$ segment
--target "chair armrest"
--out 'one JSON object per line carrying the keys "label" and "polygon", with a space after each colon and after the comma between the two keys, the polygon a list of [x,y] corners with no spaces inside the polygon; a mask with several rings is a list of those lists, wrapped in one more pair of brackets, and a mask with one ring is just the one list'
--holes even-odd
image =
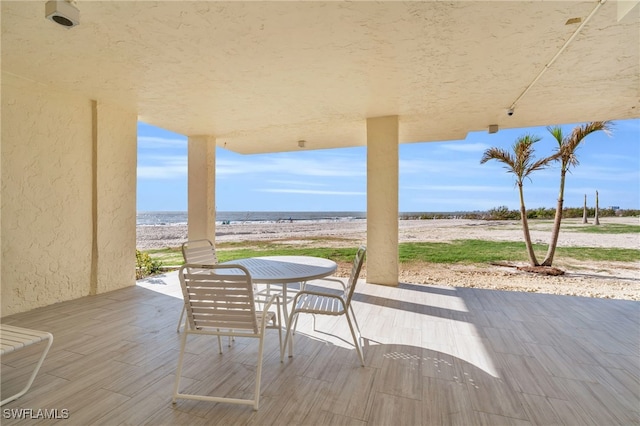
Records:
{"label": "chair armrest", "polygon": [[303,290],[305,291],[301,291],[296,294],[296,298],[303,295],[312,295],[325,297],[342,299],[342,296],[339,294],[335,294],[327,292],[319,291],[307,290]]}
{"label": "chair armrest", "polygon": [[[266,302],[262,311],[262,317],[263,319],[261,325],[261,331],[263,335],[266,328],[267,319],[266,321],[269,308],[273,305],[274,301],[279,307],[280,301],[280,295],[274,295]],[[278,326],[280,327],[282,323],[280,309],[276,309],[276,313],[278,321]]]}
{"label": "chair armrest", "polygon": [[340,284],[341,287],[343,291],[347,288],[346,287],[345,283],[341,280],[336,278],[332,278],[326,277],[327,278],[323,278],[313,281],[334,281]]}
{"label": "chair armrest", "polygon": [[269,308],[273,305],[274,302],[278,304],[280,303],[280,295],[278,294],[274,295],[272,295],[267,301],[264,306],[263,311],[263,315],[267,315],[265,314],[267,313]]}
{"label": "chair armrest", "polygon": [[308,290],[304,290],[297,293],[293,300],[293,308],[295,309],[299,299],[303,296],[309,295],[314,296],[324,297],[339,300],[342,304],[342,305],[346,307],[346,303],[342,295],[338,295],[325,292]]}

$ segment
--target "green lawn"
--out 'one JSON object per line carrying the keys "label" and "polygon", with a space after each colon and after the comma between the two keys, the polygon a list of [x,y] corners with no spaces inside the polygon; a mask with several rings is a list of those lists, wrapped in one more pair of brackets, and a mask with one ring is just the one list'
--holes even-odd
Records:
{"label": "green lawn", "polygon": [[[400,244],[400,262],[406,262],[419,261],[435,263],[486,263],[504,261],[510,262],[521,261],[527,261],[526,247],[524,242],[473,240],[457,240],[449,243],[406,243]],[[577,247],[558,247],[556,251],[555,259],[569,258],[578,260],[611,261],[631,262],[640,260],[640,250],[632,249]],[[534,250],[538,258],[542,258],[546,253],[547,245],[534,244]]]}
{"label": "green lawn", "polygon": [[588,225],[580,225],[562,226],[562,230],[574,231],[587,233],[604,234],[611,234],[634,233],[640,233],[640,225],[614,224]]}
{"label": "green lawn", "polygon": [[[314,248],[288,247],[281,244],[265,243],[261,243],[257,246],[253,243],[245,243],[245,249],[239,243],[238,248],[228,248],[227,244],[223,245],[224,249],[218,249],[216,254],[219,262],[224,262],[242,258],[261,256],[296,255],[314,256],[333,259],[338,262],[346,262],[352,260],[357,248]],[[149,250],[145,250],[152,257],[161,261],[166,266],[177,266],[182,265],[183,261],[181,250],[178,246],[177,248],[168,248]],[[247,249],[246,246],[252,246]],[[236,246],[236,242],[232,245]]]}
{"label": "green lawn", "polygon": [[[430,242],[400,243],[399,248],[399,262],[464,263],[517,262],[528,261],[524,242],[473,240],[457,240],[452,242]],[[339,262],[351,262],[358,247],[344,247],[340,248],[284,246],[280,243],[261,242],[257,243],[243,243],[219,244],[217,252],[219,262],[225,262],[240,258],[259,256],[288,255],[303,255],[329,258]],[[555,261],[570,259],[585,261],[616,261],[625,262],[640,261],[640,249],[630,249],[580,247],[560,247],[556,249]],[[146,251],[150,256],[161,261],[164,266],[180,266],[183,262],[180,248],[166,248]],[[533,245],[537,256],[541,258],[546,254],[547,245]]]}

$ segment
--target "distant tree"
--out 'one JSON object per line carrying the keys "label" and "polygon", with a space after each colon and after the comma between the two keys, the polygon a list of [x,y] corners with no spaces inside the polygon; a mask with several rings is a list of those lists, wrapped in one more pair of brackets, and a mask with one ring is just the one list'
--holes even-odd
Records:
{"label": "distant tree", "polygon": [[[561,162],[560,175],[560,185],[555,217],[550,241],[547,253],[545,259],[542,263],[543,266],[551,266],[553,262],[559,234],[562,217],[564,192],[566,173],[573,167],[579,164],[576,153],[578,148],[586,136],[594,132],[601,131],[609,134],[611,127],[610,121],[597,121],[584,124],[573,129],[572,133],[565,137],[560,126],[548,127],[548,130],[556,140],[558,144],[556,152],[548,157]],[[585,197],[585,212],[586,210],[586,195]]]}
{"label": "distant tree", "polygon": [[585,193],[584,197],[583,214],[583,216],[582,223],[585,224],[589,223],[588,222],[587,199],[587,195]]}
{"label": "distant tree", "polygon": [[494,220],[506,220],[510,219],[510,211],[508,207],[506,206],[498,206],[500,207],[490,209],[488,212],[489,219]]}
{"label": "distant tree", "polygon": [[500,148],[493,147],[486,150],[483,155],[480,163],[483,164],[490,160],[495,160],[503,163],[508,173],[512,173],[516,179],[516,184],[518,188],[520,201],[520,214],[528,257],[531,266],[539,266],[533,248],[528,223],[523,191],[524,180],[533,172],[544,168],[551,162],[555,160],[553,156],[541,159],[536,161],[534,157],[534,150],[533,145],[541,139],[539,137],[531,135],[526,135],[518,138],[512,146],[513,153]]}

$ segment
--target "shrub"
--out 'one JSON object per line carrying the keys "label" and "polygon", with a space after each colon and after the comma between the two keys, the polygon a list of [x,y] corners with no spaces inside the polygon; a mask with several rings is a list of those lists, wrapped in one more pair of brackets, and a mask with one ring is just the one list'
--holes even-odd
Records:
{"label": "shrub", "polygon": [[136,250],[136,279],[141,279],[148,276],[159,273],[163,265],[161,261],[154,259],[147,253]]}
{"label": "shrub", "polygon": [[488,213],[488,220],[508,220],[519,219],[520,215],[519,211],[510,211],[507,206],[498,206],[500,207],[490,209],[487,213]]}

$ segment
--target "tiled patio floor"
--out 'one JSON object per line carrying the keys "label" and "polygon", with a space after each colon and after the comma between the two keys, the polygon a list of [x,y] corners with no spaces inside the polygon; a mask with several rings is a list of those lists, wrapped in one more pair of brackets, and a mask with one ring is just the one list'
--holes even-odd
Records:
{"label": "tiled patio floor", "polygon": [[[133,287],[62,303],[5,318],[4,323],[53,332],[54,344],[29,394],[3,407],[2,425],[48,423],[52,421],[11,419],[23,409],[68,410],[69,418],[57,420],[62,424],[77,425],[201,424],[312,425],[528,425],[619,425],[640,424],[640,306],[638,302],[407,284],[392,288],[360,282],[353,302],[365,343],[366,368],[360,367],[344,318],[318,318],[314,332],[310,316],[300,316],[294,357],[281,364],[274,330],[266,343],[260,409],[256,412],[249,407],[191,401],[170,402],[181,335],[175,331],[182,304],[176,274],[169,273]],[[214,338],[197,337],[189,344],[183,382],[186,388],[205,392],[226,390],[230,395],[245,397],[251,386],[257,342],[238,339],[219,356]],[[2,361],[2,396],[11,394],[21,387],[37,357],[37,347],[4,357]]]}

